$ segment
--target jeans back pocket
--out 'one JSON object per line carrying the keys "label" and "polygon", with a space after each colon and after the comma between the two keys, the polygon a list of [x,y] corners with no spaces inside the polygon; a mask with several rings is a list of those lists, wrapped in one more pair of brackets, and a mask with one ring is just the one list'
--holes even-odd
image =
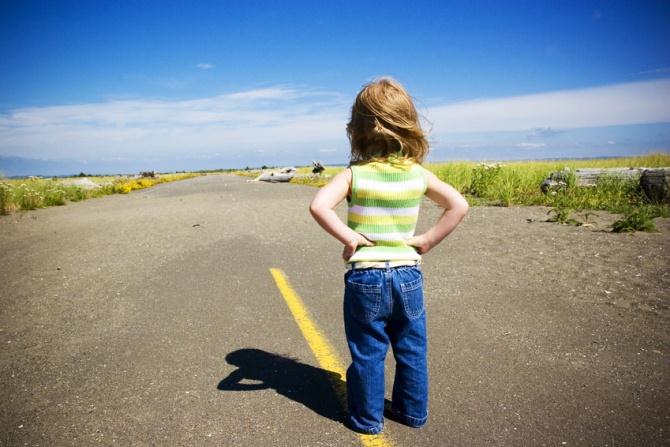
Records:
{"label": "jeans back pocket", "polygon": [[401,297],[404,311],[406,316],[411,320],[419,318],[423,314],[425,310],[423,294],[423,279],[421,276],[415,280],[405,283],[400,283]]}
{"label": "jeans back pocket", "polygon": [[382,289],[380,284],[366,284],[352,281],[347,278],[345,281],[345,289],[344,304],[347,311],[356,318],[364,322],[368,322],[374,319],[378,314],[380,310],[382,298]]}

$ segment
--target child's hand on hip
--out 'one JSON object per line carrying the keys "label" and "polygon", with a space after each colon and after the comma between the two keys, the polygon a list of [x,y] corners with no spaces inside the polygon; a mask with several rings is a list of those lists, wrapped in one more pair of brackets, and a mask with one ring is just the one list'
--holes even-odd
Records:
{"label": "child's hand on hip", "polygon": [[424,234],[418,235],[405,240],[406,244],[415,248],[419,254],[424,254],[428,252],[432,248],[428,239]]}
{"label": "child's hand on hip", "polygon": [[345,244],[342,255],[343,259],[347,262],[356,251],[359,246],[372,246],[375,244],[370,241],[362,235],[358,234],[357,237]]}

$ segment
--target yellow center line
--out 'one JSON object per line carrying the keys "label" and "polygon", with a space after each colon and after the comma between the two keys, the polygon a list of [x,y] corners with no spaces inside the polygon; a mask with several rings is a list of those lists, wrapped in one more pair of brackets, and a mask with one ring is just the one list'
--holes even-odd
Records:
{"label": "yellow center line", "polygon": [[[298,326],[322,369],[338,374],[342,380],[331,378],[330,382],[342,407],[346,409],[345,369],[336,351],[311,318],[302,300],[292,287],[283,271],[272,267],[270,271],[278,288],[290,310]],[[363,447],[392,447],[393,445],[389,438],[385,434],[371,435],[357,434]]]}

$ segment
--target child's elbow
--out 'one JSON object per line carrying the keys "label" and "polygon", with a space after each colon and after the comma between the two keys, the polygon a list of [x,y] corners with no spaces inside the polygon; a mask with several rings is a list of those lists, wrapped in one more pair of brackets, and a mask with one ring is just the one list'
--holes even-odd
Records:
{"label": "child's elbow", "polygon": [[469,210],[469,205],[467,201],[468,200],[462,199],[464,200],[461,200],[457,207],[457,212],[461,219],[463,219],[467,214]]}
{"label": "child's elbow", "polygon": [[317,200],[312,200],[312,201],[309,206],[309,211],[311,215],[315,218],[319,216],[321,209],[321,207]]}

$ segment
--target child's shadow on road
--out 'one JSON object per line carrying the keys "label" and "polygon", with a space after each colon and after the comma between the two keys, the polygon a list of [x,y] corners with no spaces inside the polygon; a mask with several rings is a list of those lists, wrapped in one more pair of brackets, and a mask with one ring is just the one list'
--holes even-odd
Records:
{"label": "child's shadow on road", "polygon": [[340,375],[336,373],[301,363],[291,358],[271,353],[258,349],[240,349],[229,353],[226,357],[227,362],[238,367],[218,384],[218,389],[224,391],[251,391],[272,388],[278,393],[304,405],[320,415],[338,422],[343,422],[344,416],[343,410],[336,394],[346,393],[346,386]]}

